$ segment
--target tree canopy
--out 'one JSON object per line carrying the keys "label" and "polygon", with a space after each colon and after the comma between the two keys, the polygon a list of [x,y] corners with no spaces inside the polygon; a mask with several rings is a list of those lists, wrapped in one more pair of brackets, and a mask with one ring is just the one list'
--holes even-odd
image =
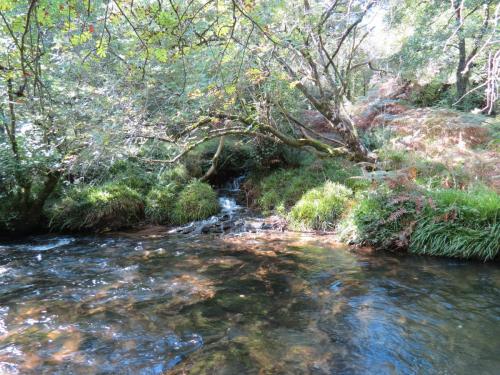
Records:
{"label": "tree canopy", "polygon": [[[456,84],[456,89],[450,104],[460,107],[469,95],[476,95],[479,110],[491,113],[495,111],[498,92],[499,61],[498,34],[499,5],[490,0],[401,2],[368,0],[296,1],[274,0],[108,0],[0,0],[0,124],[1,194],[15,195],[24,219],[37,220],[37,213],[64,176],[81,176],[125,157],[138,158],[146,163],[166,165],[175,164],[196,147],[212,139],[219,139],[222,149],[225,136],[249,138],[306,150],[320,157],[345,155],[355,161],[374,162],[374,156],[360,138],[349,109],[350,101],[366,93],[371,81],[389,74],[412,80],[426,79],[429,75],[441,84]],[[374,48],[374,39],[386,40],[389,36],[395,40],[388,52]],[[311,116],[319,117],[328,131],[319,131],[311,125]]]}

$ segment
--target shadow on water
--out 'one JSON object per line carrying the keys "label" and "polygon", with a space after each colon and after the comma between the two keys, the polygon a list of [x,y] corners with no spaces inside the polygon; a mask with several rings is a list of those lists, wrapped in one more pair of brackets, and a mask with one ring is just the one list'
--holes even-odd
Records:
{"label": "shadow on water", "polygon": [[500,270],[498,265],[429,258],[402,257],[386,254],[374,256],[351,253],[325,238],[304,235],[263,233],[243,235],[151,238],[95,237],[38,237],[29,242],[0,246],[0,374],[183,374],[333,374],[406,374],[425,373],[482,374],[495,373],[500,365]]}

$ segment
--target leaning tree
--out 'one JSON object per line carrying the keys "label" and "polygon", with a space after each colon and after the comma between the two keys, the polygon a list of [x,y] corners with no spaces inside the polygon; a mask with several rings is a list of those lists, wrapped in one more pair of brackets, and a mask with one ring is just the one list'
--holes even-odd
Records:
{"label": "leaning tree", "polygon": [[[174,144],[179,150],[169,161],[174,162],[198,145],[210,139],[233,135],[265,138],[299,148],[306,148],[320,155],[346,154],[358,161],[372,161],[372,156],[361,141],[345,105],[351,79],[357,70],[372,67],[371,61],[364,59],[363,44],[369,31],[364,19],[375,4],[375,0],[357,1],[342,0],[293,2],[280,0],[270,1],[245,1],[237,0],[215,1],[161,1],[148,3],[113,0],[111,11],[129,28],[121,31],[122,37],[136,39],[136,54],[128,59],[127,64],[136,58],[135,65],[142,66],[142,80],[149,85],[149,99],[154,101],[153,109],[144,119],[144,125],[131,128],[132,136],[138,139],[154,139]],[[329,128],[321,132],[314,128],[303,114],[307,110],[313,110]],[[160,101],[153,91],[162,96]]]}

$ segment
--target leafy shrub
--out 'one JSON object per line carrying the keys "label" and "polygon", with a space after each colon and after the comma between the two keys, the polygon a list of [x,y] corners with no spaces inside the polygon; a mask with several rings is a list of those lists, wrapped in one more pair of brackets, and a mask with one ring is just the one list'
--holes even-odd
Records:
{"label": "leafy shrub", "polygon": [[113,230],[128,227],[140,221],[144,215],[144,203],[139,193],[129,187],[119,183],[108,183],[101,186],[83,188],[70,190],[65,197],[50,208],[49,213],[51,230],[67,230],[71,231],[84,230],[100,231],[107,230]]}
{"label": "leafy shrub", "polygon": [[352,195],[352,190],[340,184],[329,181],[327,181],[323,186],[309,190],[301,198],[293,207],[290,212],[289,217],[291,227],[297,229],[306,229],[329,230],[334,228],[337,220],[343,212],[349,199]]}
{"label": "leafy shrub", "polygon": [[200,220],[205,219],[217,213],[219,209],[219,205],[216,193],[210,185],[196,180],[187,185],[181,192],[178,197],[173,212],[173,221],[180,224],[195,220]]}
{"label": "leafy shrub", "polygon": [[378,248],[390,249],[399,248],[407,248],[408,244],[408,232],[414,224],[417,212],[422,209],[423,201],[421,196],[405,193],[396,194],[384,189],[380,189],[359,196],[357,201],[352,210],[343,221],[341,227],[346,226],[345,221],[350,221],[351,231],[356,237],[354,238],[355,242],[363,243],[367,243]]}
{"label": "leafy shrub", "polygon": [[108,171],[106,178],[106,180],[125,185],[135,190],[145,194],[155,182],[155,174],[152,172],[145,169],[140,163],[133,160],[119,160],[112,165]]}
{"label": "leafy shrub", "polygon": [[169,184],[163,187],[157,186],[152,188],[146,197],[145,203],[145,210],[146,218],[151,222],[157,224],[168,224],[172,222],[172,217],[177,195],[175,184]]}

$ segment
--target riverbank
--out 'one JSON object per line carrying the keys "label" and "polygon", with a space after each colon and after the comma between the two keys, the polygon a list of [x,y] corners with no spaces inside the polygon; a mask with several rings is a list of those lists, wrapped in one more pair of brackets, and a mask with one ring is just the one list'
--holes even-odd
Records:
{"label": "riverbank", "polygon": [[[180,164],[167,168],[142,164],[138,159],[120,160],[106,170],[94,171],[94,178],[88,183],[76,181],[63,183],[43,208],[43,221],[36,232],[105,233],[157,225],[187,234],[226,233],[234,231],[284,230],[332,233],[340,240],[352,246],[367,246],[377,249],[407,252],[415,254],[486,260],[497,259],[500,252],[500,152],[499,145],[500,123],[493,118],[440,108],[415,108],[394,88],[380,87],[351,108],[365,144],[379,157],[375,164],[356,163],[342,156],[321,159],[310,153],[279,147],[275,144],[256,145],[228,139],[212,180],[201,182],[217,146],[217,142],[210,142],[193,150]],[[16,217],[12,202],[5,200],[0,205],[0,232],[26,235],[21,218]],[[240,219],[240,207],[254,212],[245,219],[258,218],[255,223],[247,223]],[[332,137],[322,125],[313,124],[317,133],[327,137]]]}

